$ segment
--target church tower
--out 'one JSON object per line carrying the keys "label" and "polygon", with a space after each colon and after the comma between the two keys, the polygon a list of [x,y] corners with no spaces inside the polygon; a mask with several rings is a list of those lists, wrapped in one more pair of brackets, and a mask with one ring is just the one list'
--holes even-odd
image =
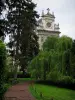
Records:
{"label": "church tower", "polygon": [[44,14],[44,11],[42,11],[42,15],[40,19],[38,21],[37,33],[39,38],[39,42],[38,40],[40,49],[42,49],[42,46],[45,41],[47,38],[47,37],[52,36],[59,36],[60,33],[59,28],[59,24],[55,24],[55,16],[53,12],[51,15],[49,7],[47,10],[47,14]]}

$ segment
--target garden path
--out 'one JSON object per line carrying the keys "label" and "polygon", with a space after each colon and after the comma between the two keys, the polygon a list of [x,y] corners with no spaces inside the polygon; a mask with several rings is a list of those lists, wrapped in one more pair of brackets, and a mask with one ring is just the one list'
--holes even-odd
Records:
{"label": "garden path", "polygon": [[8,89],[7,93],[6,91],[4,98],[5,96],[5,100],[35,100],[35,99],[31,94],[28,88],[29,88],[29,86],[30,82],[26,82],[24,83],[15,85]]}

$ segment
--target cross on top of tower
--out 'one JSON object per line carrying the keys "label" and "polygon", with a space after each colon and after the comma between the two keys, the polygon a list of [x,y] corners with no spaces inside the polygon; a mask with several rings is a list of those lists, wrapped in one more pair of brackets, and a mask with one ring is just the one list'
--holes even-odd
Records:
{"label": "cross on top of tower", "polygon": [[44,10],[42,10],[42,16],[44,16]]}
{"label": "cross on top of tower", "polygon": [[48,7],[47,9],[47,14],[51,13],[50,12],[50,9]]}

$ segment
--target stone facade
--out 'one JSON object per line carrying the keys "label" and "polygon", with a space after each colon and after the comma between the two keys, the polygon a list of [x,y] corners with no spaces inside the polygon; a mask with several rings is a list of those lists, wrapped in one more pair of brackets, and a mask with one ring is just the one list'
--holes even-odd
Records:
{"label": "stone facade", "polygon": [[39,48],[42,49],[42,46],[45,41],[47,38],[47,37],[52,36],[59,36],[60,33],[59,28],[60,30],[59,25],[60,24],[55,24],[55,17],[53,12],[51,15],[49,8],[47,10],[47,14],[44,14],[44,11],[42,11],[42,15],[40,19],[38,21],[37,33],[39,38],[39,42],[38,40],[39,44]]}

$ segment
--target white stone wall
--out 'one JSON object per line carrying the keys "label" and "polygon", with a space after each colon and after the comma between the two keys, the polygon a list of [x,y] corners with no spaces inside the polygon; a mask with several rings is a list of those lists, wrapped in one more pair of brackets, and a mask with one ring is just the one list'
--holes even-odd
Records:
{"label": "white stone wall", "polygon": [[[42,49],[42,46],[45,41],[47,38],[47,37],[52,36],[59,36],[59,32],[60,34],[59,29],[59,24],[55,24],[55,18],[54,17],[52,18],[51,16],[51,19],[49,14],[49,17],[46,13],[47,16],[43,17],[45,16],[42,17],[38,27],[37,28],[37,32],[39,39],[39,41],[38,39],[40,49]],[[51,24],[49,28],[47,25],[47,23],[50,23]]]}
{"label": "white stone wall", "polygon": [[58,33],[54,33],[42,31],[39,31],[38,33],[39,41],[38,39],[39,44],[39,48],[42,49],[42,46],[45,41],[46,41],[47,37],[54,36],[59,36],[59,34]]}

